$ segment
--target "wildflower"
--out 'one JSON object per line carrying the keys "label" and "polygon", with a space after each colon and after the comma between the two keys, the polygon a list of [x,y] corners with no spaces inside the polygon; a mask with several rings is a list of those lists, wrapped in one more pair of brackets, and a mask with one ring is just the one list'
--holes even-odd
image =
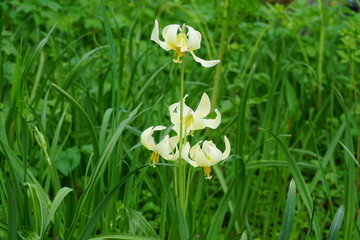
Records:
{"label": "wildflower", "polygon": [[[184,24],[181,29],[179,24],[175,24],[169,25],[164,28],[162,32],[162,35],[165,41],[161,41],[159,38],[159,29],[158,22],[159,21],[155,20],[155,25],[151,35],[151,39],[162,47],[165,51],[174,50],[175,52],[173,62],[177,63],[181,63],[182,61],[180,58],[184,56],[186,52],[190,53],[196,62],[198,62],[204,67],[212,67],[221,61],[219,60],[212,60],[208,61],[200,58],[195,55],[194,50],[200,49],[201,41],[201,34],[193,28]],[[185,34],[186,27],[188,31],[186,35]]]}
{"label": "wildflower", "polygon": [[[177,145],[179,141],[179,137],[178,136],[170,137],[167,135],[157,144],[156,144],[154,139],[152,135],[153,135],[154,131],[157,131],[162,130],[167,128],[164,126],[156,126],[154,127],[152,126],[148,128],[141,134],[141,143],[148,149],[153,151],[152,155],[151,156],[152,163],[153,165],[159,162],[159,158],[160,156],[167,160],[175,161],[179,156]],[[175,148],[176,150],[174,154],[174,152]]]}
{"label": "wildflower", "polygon": [[[225,159],[229,156],[231,148],[228,138],[224,135],[225,147],[225,151],[221,152],[212,141],[208,141],[200,142],[195,145],[190,149],[190,144],[187,142],[184,146],[181,154],[182,158],[194,167],[204,167],[204,174],[206,179],[212,179],[211,172],[211,166],[216,164],[221,161]],[[201,142],[202,146],[200,147]],[[190,159],[189,157],[190,154]]]}
{"label": "wildflower", "polygon": [[[207,94],[203,93],[202,97],[198,106],[196,110],[194,111],[189,107],[185,104],[186,94],[183,100],[183,135],[184,137],[189,134],[191,134],[196,130],[204,129],[206,127],[213,128],[211,129],[216,129],[219,125],[221,121],[221,115],[219,111],[215,108],[216,115],[216,119],[203,119],[210,113],[211,105],[210,100]],[[173,129],[179,136],[180,130],[180,102],[173,104],[169,106],[170,117],[171,121],[174,125]]]}

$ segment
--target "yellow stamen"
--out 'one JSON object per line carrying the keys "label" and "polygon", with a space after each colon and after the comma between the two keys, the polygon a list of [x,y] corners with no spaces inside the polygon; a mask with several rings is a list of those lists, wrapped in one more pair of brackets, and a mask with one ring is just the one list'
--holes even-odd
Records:
{"label": "yellow stamen", "polygon": [[159,153],[153,152],[151,156],[152,164],[153,167],[155,167],[155,164],[159,162],[159,156],[161,155],[157,154]]}
{"label": "yellow stamen", "polygon": [[180,46],[175,48],[174,50],[175,50],[173,62],[178,63],[182,63],[182,60],[180,58],[185,56],[185,52],[182,52],[181,49],[182,48],[187,50],[188,42],[186,35],[182,32],[178,34],[176,38],[177,41]]}
{"label": "yellow stamen", "polygon": [[175,50],[173,62],[176,63],[182,63],[182,61],[183,60],[179,59],[185,55],[185,52],[182,52],[180,51],[180,47],[177,47]]}
{"label": "yellow stamen", "polygon": [[205,179],[211,180],[210,179],[212,178],[211,173],[211,167],[204,167],[204,173]]}

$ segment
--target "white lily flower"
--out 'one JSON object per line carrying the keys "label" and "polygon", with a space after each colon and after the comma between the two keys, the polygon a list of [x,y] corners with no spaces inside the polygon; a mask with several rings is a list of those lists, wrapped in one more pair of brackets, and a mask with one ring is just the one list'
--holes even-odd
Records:
{"label": "white lily flower", "polygon": [[[190,144],[187,142],[184,146],[181,155],[184,160],[194,167],[204,167],[204,174],[206,179],[212,179],[211,172],[211,166],[216,164],[221,161],[225,159],[229,156],[231,148],[228,138],[224,135],[225,147],[225,151],[221,152],[212,141],[204,141],[200,148],[201,141],[195,145],[190,149]],[[189,157],[190,154],[190,159]]]}
{"label": "white lily flower", "polygon": [[[141,134],[141,142],[143,146],[150,150],[154,151],[153,152],[151,156],[152,164],[155,164],[159,162],[159,156],[163,157],[164,159],[174,161],[178,159],[179,158],[179,154],[178,150],[177,145],[179,141],[179,137],[178,136],[170,137],[167,135],[157,144],[156,144],[154,139],[152,135],[153,135],[154,131],[157,131],[162,130],[167,128],[164,126],[156,126],[154,127],[152,126],[148,128]],[[176,150],[175,152],[174,154],[174,150]]]}
{"label": "white lily flower", "polygon": [[[183,135],[184,137],[192,133],[196,130],[204,129],[206,127],[213,128],[211,129],[216,129],[219,125],[221,121],[221,114],[217,109],[213,110],[216,112],[216,119],[204,119],[210,113],[211,105],[210,99],[206,93],[203,93],[202,97],[198,106],[196,110],[194,111],[189,107],[185,104],[186,94],[183,100]],[[180,132],[180,102],[173,104],[169,106],[170,117],[171,121],[174,125],[173,129],[179,136]]]}
{"label": "white lily flower", "polygon": [[[221,61],[219,60],[212,60],[208,61],[200,58],[195,55],[194,50],[200,49],[201,41],[201,34],[193,28],[184,24],[181,29],[179,24],[168,25],[163,29],[162,34],[164,41],[159,40],[159,25],[157,20],[155,20],[155,25],[151,35],[151,39],[158,44],[166,51],[173,50],[175,51],[174,57],[175,57],[173,61],[176,63],[180,63],[183,61],[179,59],[184,56],[186,52],[189,52],[193,57],[195,61],[200,63],[204,67],[212,67]],[[186,35],[185,34],[186,27],[188,31]]]}

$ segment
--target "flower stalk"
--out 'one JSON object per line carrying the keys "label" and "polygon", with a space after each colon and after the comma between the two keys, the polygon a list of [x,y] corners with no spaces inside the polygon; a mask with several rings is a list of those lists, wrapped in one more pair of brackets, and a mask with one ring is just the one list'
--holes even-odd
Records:
{"label": "flower stalk", "polygon": [[[180,88],[180,129],[179,138],[180,136],[179,145],[179,151],[181,154],[184,142],[185,139],[183,135],[184,133],[184,117],[183,119],[184,113],[184,83],[185,61],[185,56],[184,54],[182,61],[181,67]],[[179,173],[178,175],[179,179],[178,184],[179,182],[179,191],[180,203],[183,210],[185,212],[186,207],[185,186],[185,179],[186,181],[185,174],[185,170],[186,166],[184,165],[180,153],[179,156],[178,162],[179,166]],[[184,30],[185,25],[184,23],[183,28]]]}

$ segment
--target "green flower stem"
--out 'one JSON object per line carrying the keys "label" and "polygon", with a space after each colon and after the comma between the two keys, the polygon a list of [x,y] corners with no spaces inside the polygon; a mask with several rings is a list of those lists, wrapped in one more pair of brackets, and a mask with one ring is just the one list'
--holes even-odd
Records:
{"label": "green flower stem", "polygon": [[324,51],[325,33],[325,29],[324,31],[325,25],[324,15],[323,13],[322,0],[317,0],[319,10],[320,18],[320,28],[319,47],[318,64],[317,68],[318,88],[318,105],[320,108],[321,104],[322,94],[321,88],[322,86],[323,70],[323,63]]}
{"label": "green flower stem", "polygon": [[185,192],[185,180],[186,182],[185,174],[185,170],[186,166],[183,162],[181,156],[181,154],[184,142],[183,129],[183,117],[184,99],[183,101],[184,95],[184,81],[185,61],[185,56],[184,56],[182,62],[181,67],[181,71],[180,92],[180,131],[179,150],[179,157],[178,161],[179,167],[179,176],[178,174],[179,180],[178,182],[179,186],[179,193],[180,203],[183,210],[185,212],[186,207]]}

